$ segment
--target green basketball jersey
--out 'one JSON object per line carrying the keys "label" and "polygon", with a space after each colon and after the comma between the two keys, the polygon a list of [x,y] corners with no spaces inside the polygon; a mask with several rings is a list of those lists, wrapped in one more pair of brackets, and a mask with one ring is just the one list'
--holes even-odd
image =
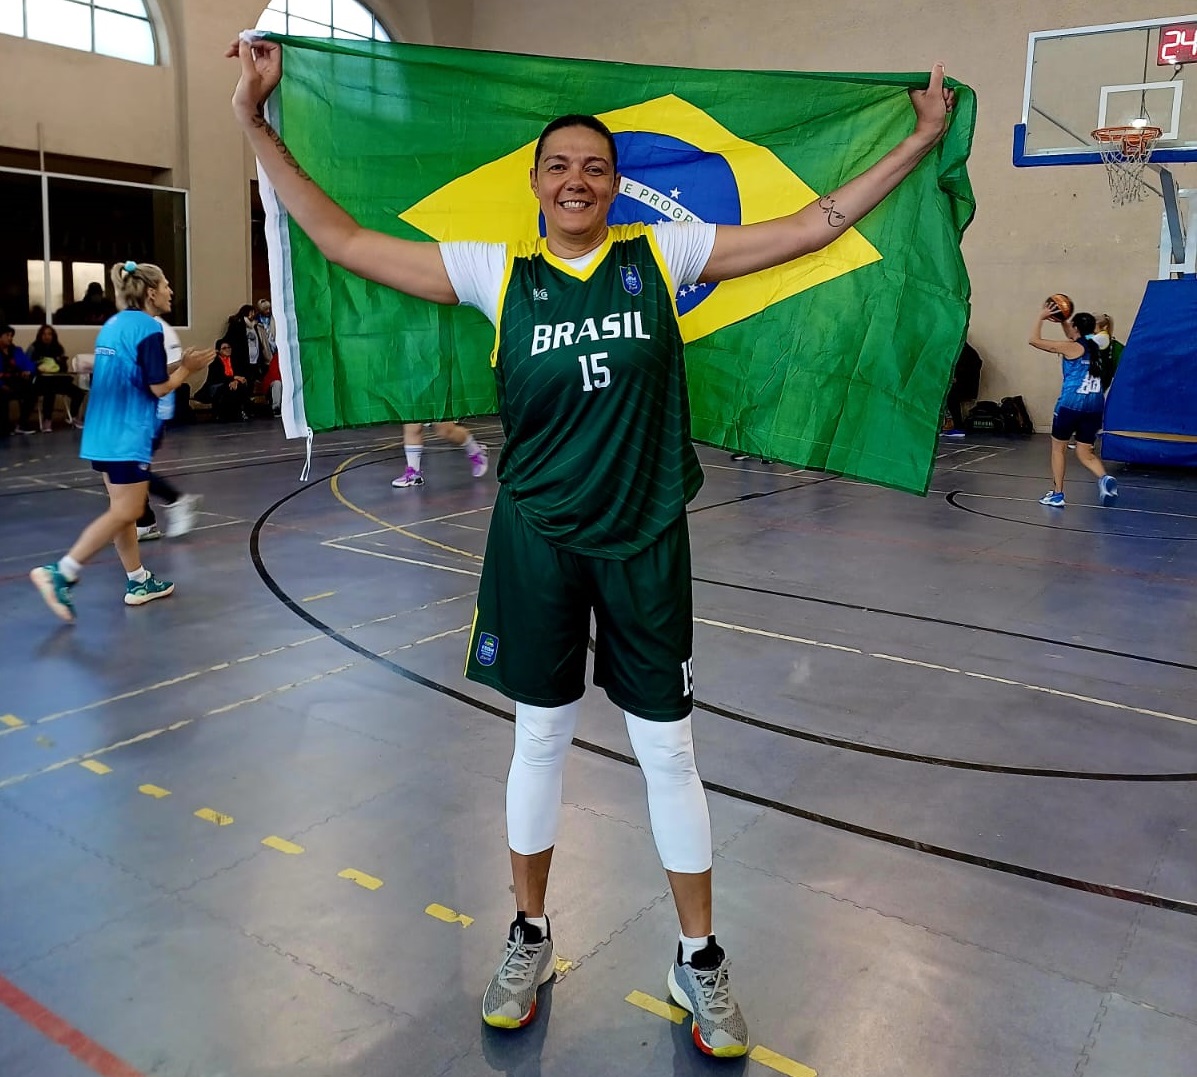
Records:
{"label": "green basketball jersey", "polygon": [[659,248],[646,225],[614,226],[588,268],[578,272],[550,253],[544,241],[509,247],[505,281],[500,294],[495,363],[500,418],[507,438],[496,472],[523,518],[556,546],[595,556],[624,560],[650,545],[682,512],[702,484],[702,471],[692,444],[682,342],[672,288]]}

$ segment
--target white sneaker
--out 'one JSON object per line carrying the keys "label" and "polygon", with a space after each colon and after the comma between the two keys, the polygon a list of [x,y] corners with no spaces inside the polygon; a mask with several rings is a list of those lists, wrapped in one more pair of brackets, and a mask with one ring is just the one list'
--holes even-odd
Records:
{"label": "white sneaker", "polygon": [[167,537],[180,537],[194,528],[197,509],[202,500],[202,496],[195,494],[182,494],[174,504],[165,506],[166,524],[165,533]]}
{"label": "white sneaker", "polygon": [[137,542],[143,542],[161,539],[164,535],[156,523],[145,526],[139,526],[136,528],[137,532]]}

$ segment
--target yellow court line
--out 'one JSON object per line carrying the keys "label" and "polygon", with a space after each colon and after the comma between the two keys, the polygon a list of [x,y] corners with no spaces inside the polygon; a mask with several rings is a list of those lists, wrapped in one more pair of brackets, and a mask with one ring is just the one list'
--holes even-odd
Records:
{"label": "yellow court line", "polygon": [[844,652],[883,661],[939,672],[958,675],[973,679],[1068,699],[1105,708],[1197,726],[1197,718],[1133,706],[1106,699],[1078,694],[1041,685],[914,659],[877,652],[868,652],[859,648],[830,644],[791,635],[703,618],[695,617],[693,622],[706,626],[793,643]]}
{"label": "yellow court line", "polygon": [[399,525],[390,523],[359,507],[342,494],[339,481],[340,475],[357,460],[372,453],[395,447],[403,443],[395,442],[362,452],[348,458],[335,469],[330,481],[330,488],[334,497],[347,508],[386,529],[427,545],[476,561],[482,561],[481,555],[459,549],[416,534]]}
{"label": "yellow court line", "polygon": [[337,593],[336,591],[325,591],[327,592],[320,593],[300,599],[304,603],[311,602],[329,597],[331,597]]}
{"label": "yellow court line", "polygon": [[196,817],[214,824],[219,827],[231,825],[235,822],[234,817],[205,807],[197,810],[193,813]]}
{"label": "yellow court line", "polygon": [[276,836],[272,835],[261,840],[261,844],[268,847],[289,855],[296,855],[301,854],[305,851],[304,847]]}
{"label": "yellow court line", "polygon": [[[818,1077],[815,1070],[803,1064],[762,1046],[751,1047],[748,1057],[755,1061],[789,1077]],[[652,1014],[678,1025],[682,1024],[689,1016],[686,1010],[671,1003],[663,1001],[638,990],[634,990],[625,997],[625,1001]]]}
{"label": "yellow court line", "polygon": [[383,881],[366,873],[350,868],[338,872],[338,877],[346,879],[353,882],[362,887],[372,891],[379,889],[384,885]]}
{"label": "yellow court line", "polygon": [[5,714],[0,716],[0,723],[9,728],[16,729],[25,727],[25,723],[14,714]]}
{"label": "yellow court line", "polygon": [[138,791],[143,794],[151,797],[155,799],[161,799],[171,795],[170,791],[159,786],[147,783],[139,786]]}
{"label": "yellow court line", "polygon": [[635,989],[625,997],[626,1001],[639,1008],[680,1026],[688,1015],[684,1009],[658,999]]}
{"label": "yellow court line", "polygon": [[815,1070],[803,1064],[758,1045],[751,1049],[748,1057],[752,1060],[775,1070],[789,1077],[818,1077]]}
{"label": "yellow court line", "polygon": [[81,761],[79,765],[84,768],[98,775],[102,775],[111,773],[112,768],[103,763],[93,759]]}
{"label": "yellow court line", "polygon": [[429,916],[446,923],[460,923],[463,928],[467,928],[474,923],[474,919],[440,904],[432,903],[427,906],[424,911]]}

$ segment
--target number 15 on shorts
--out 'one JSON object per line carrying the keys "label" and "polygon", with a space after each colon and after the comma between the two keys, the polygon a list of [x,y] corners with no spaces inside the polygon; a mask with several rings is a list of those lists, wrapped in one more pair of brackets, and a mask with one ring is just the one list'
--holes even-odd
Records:
{"label": "number 15 on shorts", "polygon": [[683,695],[687,697],[692,697],[694,688],[693,669],[693,661],[692,657],[681,663],[681,668],[683,688]]}

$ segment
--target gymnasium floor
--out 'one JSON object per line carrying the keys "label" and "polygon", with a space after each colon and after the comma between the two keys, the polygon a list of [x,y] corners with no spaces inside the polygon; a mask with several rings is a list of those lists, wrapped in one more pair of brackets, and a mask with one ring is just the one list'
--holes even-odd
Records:
{"label": "gymnasium floor", "polygon": [[[700,1057],[661,1000],[677,929],[619,714],[592,688],[583,703],[549,905],[563,970],[529,1029],[510,1035],[483,1029],[477,1011],[512,913],[501,807],[511,739],[509,704],[460,676],[494,480],[472,481],[460,453],[429,440],[423,489],[391,489],[402,459],[398,427],[319,436],[310,482],[299,487],[300,452],[272,424],[173,432],[158,467],[206,499],[198,531],[143,547],[147,565],[178,583],[172,599],[128,610],[112,552],[90,567],[80,589],[78,626],[59,626],[25,579],[29,568],[59,555],[102,504],[99,482],[76,458],[77,434],[0,442],[0,1076],[5,1077],[308,1077],[472,1077],[476,1075],[821,1074],[825,1077],[1192,1077],[1197,1070],[1197,656],[1197,479],[1191,474],[1121,470],[1119,507],[1099,510],[1089,476],[1072,463],[1066,511],[1043,508],[1048,440],[944,442],[928,499],[701,451],[708,481],[691,509],[696,609],[697,746],[710,797],[716,845],[716,926],[758,1048],[749,1060],[723,1064]],[[480,425],[494,451],[500,439],[493,420]]]}

